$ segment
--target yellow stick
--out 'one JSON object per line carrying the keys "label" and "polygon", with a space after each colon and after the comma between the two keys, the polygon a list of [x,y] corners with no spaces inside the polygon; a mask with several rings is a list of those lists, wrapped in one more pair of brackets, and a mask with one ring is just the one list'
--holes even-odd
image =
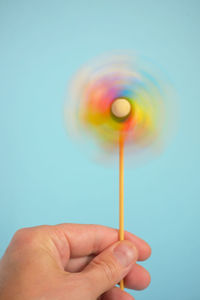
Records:
{"label": "yellow stick", "polygon": [[[120,137],[119,144],[119,239],[120,241],[124,240],[124,142],[123,137]],[[120,286],[121,290],[124,290],[124,282],[122,279],[120,282]]]}

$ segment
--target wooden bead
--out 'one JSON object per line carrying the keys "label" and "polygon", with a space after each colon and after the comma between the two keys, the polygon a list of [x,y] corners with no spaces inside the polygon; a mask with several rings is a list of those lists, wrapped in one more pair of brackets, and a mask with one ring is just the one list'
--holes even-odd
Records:
{"label": "wooden bead", "polygon": [[122,119],[126,118],[130,113],[131,111],[131,105],[129,101],[127,99],[123,98],[116,98],[118,99],[114,100],[111,106],[111,111],[113,115],[117,118]]}

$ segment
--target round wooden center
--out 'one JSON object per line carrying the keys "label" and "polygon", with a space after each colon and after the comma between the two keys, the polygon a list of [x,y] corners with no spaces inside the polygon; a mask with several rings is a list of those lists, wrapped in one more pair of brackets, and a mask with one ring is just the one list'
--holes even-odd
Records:
{"label": "round wooden center", "polygon": [[114,100],[111,106],[111,111],[113,115],[117,118],[122,119],[127,118],[131,111],[131,105],[129,101],[127,99],[123,98],[116,98],[118,99]]}

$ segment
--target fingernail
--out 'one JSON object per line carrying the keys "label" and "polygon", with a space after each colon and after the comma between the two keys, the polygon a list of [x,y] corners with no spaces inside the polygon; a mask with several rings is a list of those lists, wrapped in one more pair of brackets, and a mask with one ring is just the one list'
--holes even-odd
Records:
{"label": "fingernail", "polygon": [[115,257],[118,261],[123,267],[127,267],[135,260],[137,260],[137,250],[134,246],[129,243],[125,241],[121,241],[113,250],[113,253]]}

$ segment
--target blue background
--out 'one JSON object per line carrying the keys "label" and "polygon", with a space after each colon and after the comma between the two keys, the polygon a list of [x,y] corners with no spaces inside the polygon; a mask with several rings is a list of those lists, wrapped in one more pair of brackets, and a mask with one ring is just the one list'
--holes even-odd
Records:
{"label": "blue background", "polygon": [[200,206],[199,201],[199,162],[200,145],[199,138],[200,120],[199,115],[200,105],[199,90],[200,68],[200,37],[199,33],[200,19],[200,2],[196,0],[142,1],[75,1],[32,1],[24,0],[12,1],[0,0],[0,7],[0,213],[0,255],[2,255],[13,233],[20,227],[42,224],[54,224],[63,222],[96,223],[118,227],[118,188],[117,165],[107,167],[96,164],[86,156],[66,134],[63,123],[63,106],[67,83],[73,73],[84,63],[96,56],[114,49],[123,49],[134,50],[149,57],[163,67],[171,77],[180,100],[179,111],[179,129],[176,137],[161,156],[141,167],[127,169],[125,175],[126,228],[148,241],[152,247],[152,258],[144,264],[152,274],[152,283],[146,291],[132,293],[139,299],[160,299],[200,300],[199,257],[200,240],[199,235],[200,220],[199,215]]}

